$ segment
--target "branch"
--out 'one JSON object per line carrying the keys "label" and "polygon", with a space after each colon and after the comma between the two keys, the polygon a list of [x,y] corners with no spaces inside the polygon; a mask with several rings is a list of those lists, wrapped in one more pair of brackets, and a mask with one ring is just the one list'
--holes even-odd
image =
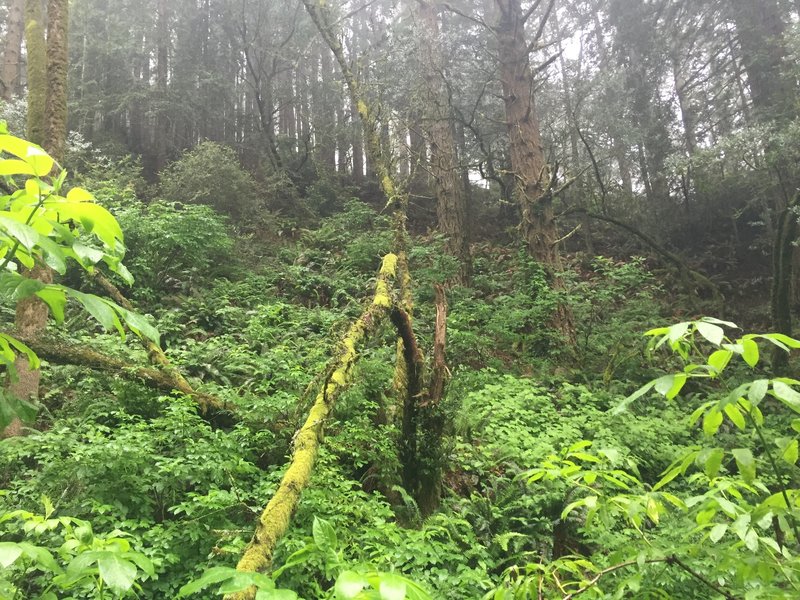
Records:
{"label": "branch", "polygon": [[486,29],[493,32],[492,26],[491,28],[482,18],[477,17],[467,14],[447,3],[442,4],[443,9],[453,13]]}
{"label": "branch", "polygon": [[120,377],[138,381],[155,390],[170,393],[176,390],[185,394],[194,400],[203,414],[208,412],[217,413],[225,411],[230,412],[232,407],[222,400],[210,394],[196,391],[181,377],[176,377],[175,372],[152,367],[142,367],[130,364],[120,359],[103,354],[82,346],[68,344],[49,338],[17,336],[41,358],[57,364],[66,364],[82,366],[103,372],[112,373]]}
{"label": "branch", "polygon": [[[664,563],[677,566],[715,592],[723,597],[727,600],[737,600],[737,598],[690,567],[675,555],[671,555],[667,557],[645,560],[644,564],[653,564]],[[602,577],[608,574],[627,567],[639,564],[637,560],[630,560],[606,568],[600,571],[581,588],[564,596],[562,600],[570,600],[594,587]]]}

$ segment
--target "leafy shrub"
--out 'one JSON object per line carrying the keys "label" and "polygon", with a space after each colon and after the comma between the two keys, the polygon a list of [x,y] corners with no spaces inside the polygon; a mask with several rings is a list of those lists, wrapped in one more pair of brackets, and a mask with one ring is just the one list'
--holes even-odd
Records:
{"label": "leafy shrub", "polygon": [[137,294],[159,296],[164,292],[188,292],[220,273],[229,273],[233,262],[233,241],[228,232],[225,220],[207,206],[160,202],[145,204],[132,202],[127,206],[117,210],[117,216],[126,233],[127,255],[129,268],[137,283]]}
{"label": "leafy shrub", "polygon": [[170,201],[207,205],[239,222],[258,218],[262,205],[261,193],[258,185],[251,175],[241,167],[233,150],[229,148],[213,142],[203,142],[174,162],[161,174],[160,185],[160,196]]}

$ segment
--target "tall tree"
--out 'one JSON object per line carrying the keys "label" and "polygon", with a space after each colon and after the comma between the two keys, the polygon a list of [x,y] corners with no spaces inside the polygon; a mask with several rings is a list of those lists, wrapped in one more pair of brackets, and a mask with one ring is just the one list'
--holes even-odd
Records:
{"label": "tall tree", "polygon": [[759,119],[768,121],[773,120],[785,121],[792,118],[796,112],[794,104],[796,99],[796,82],[789,72],[788,55],[785,36],[786,26],[783,20],[780,6],[777,0],[732,0],[730,4],[736,26],[737,37],[742,50],[743,64],[746,71],[753,104]]}
{"label": "tall tree", "polygon": [[40,145],[44,144],[45,140],[46,122],[45,118],[47,87],[47,53],[45,41],[44,18],[43,9],[41,0],[25,0],[25,37],[27,56],[26,60],[27,64],[28,106],[27,119],[27,136],[29,140]]}

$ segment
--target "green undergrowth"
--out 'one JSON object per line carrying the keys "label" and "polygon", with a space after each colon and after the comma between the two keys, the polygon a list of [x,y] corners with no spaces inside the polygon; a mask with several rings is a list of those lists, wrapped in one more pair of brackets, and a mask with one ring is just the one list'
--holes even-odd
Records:
{"label": "green undergrowth", "polygon": [[[15,509],[38,511],[45,496],[56,514],[90,521],[97,535],[121,535],[154,566],[152,574],[136,571],[135,598],[174,598],[181,587],[210,568],[232,566],[252,534],[254,521],[278,484],[293,441],[325,373],[336,342],[370,295],[382,255],[392,247],[388,219],[355,198],[341,202],[343,210],[304,226],[275,227],[290,234],[262,239],[242,230],[197,199],[182,204],[173,197],[142,203],[134,198],[135,180],[120,188],[104,173],[95,173],[104,200],[127,230],[128,266],[138,281],[129,295],[160,330],[162,348],[193,385],[232,404],[239,423],[219,429],[197,415],[189,399],[155,393],[137,381],[76,366],[46,365],[37,432],[0,444],[0,514]],[[617,261],[599,258],[571,269],[565,293],[553,293],[543,270],[521,250],[483,244],[474,246],[474,276],[468,287],[450,287],[447,352],[452,379],[444,403],[447,464],[441,510],[423,522],[413,500],[399,485],[399,407],[393,396],[394,336],[388,328],[362,350],[352,388],[342,397],[330,422],[312,482],[276,554],[277,584],[309,599],[330,597],[338,575],[312,533],[316,517],[332,525],[338,539],[337,569],[404,573],[438,598],[477,599],[501,583],[505,569],[535,556],[550,558],[561,552],[592,551],[620,540],[623,530],[610,526],[598,537],[589,536],[577,519],[559,518],[572,493],[562,480],[529,486],[522,475],[568,444],[589,439],[619,468],[631,469],[650,484],[692,440],[676,410],[638,406],[635,420],[621,420],[608,411],[655,372],[641,346],[639,332],[660,322],[659,285],[641,260]],[[415,330],[425,350],[432,346],[434,285],[450,279],[458,271],[438,235],[415,239],[409,259],[415,279]],[[68,308],[60,337],[138,365],[147,362],[137,340],[112,338]],[[31,563],[14,564],[9,575],[26,598],[37,598],[53,575]],[[576,316],[578,347],[570,352],[548,324],[557,303],[568,302]],[[0,541],[17,543],[30,533],[16,526],[0,532]],[[38,544],[57,549],[65,539],[57,531],[41,534]],[[71,592],[73,598],[96,598],[96,588],[88,584]],[[95,289],[68,272],[78,285]]]}

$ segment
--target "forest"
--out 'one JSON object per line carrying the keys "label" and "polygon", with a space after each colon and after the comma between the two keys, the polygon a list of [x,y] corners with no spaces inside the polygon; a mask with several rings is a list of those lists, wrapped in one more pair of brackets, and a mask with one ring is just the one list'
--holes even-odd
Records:
{"label": "forest", "polygon": [[747,600],[800,598],[800,339],[793,337],[800,295],[800,0],[0,0],[0,600],[177,599],[497,600],[606,599]]}

